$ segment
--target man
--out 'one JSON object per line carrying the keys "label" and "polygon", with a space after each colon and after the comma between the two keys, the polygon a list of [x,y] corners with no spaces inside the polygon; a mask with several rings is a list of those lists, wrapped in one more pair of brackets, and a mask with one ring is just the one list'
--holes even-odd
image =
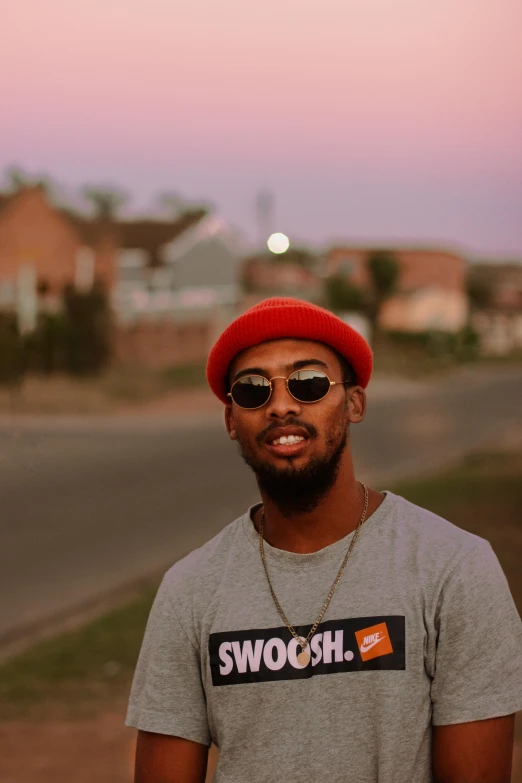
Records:
{"label": "man", "polygon": [[135,783],[201,783],[205,780],[208,748],[213,741],[220,749],[215,781],[230,783],[297,780],[354,783],[507,783],[510,778],[515,713],[522,708],[522,626],[503,573],[489,543],[392,494],[368,489],[355,479],[349,436],[349,426],[363,421],[366,409],[365,389],[372,371],[372,352],[363,338],[331,313],[296,299],[270,299],[245,312],[224,331],[209,355],[207,377],[212,390],[225,405],[226,429],[256,476],[262,501],[166,573],[151,612],[131,694],[127,724],[139,728]]}

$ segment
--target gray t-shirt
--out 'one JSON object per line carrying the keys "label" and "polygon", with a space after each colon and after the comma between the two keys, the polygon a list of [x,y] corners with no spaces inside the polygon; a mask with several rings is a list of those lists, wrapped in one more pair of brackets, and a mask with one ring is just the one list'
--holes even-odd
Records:
{"label": "gray t-shirt", "polygon": [[[258,536],[251,520],[252,509],[224,529],[219,535],[172,567],[165,576],[152,609],[134,679],[126,724],[147,731],[177,736],[221,748],[215,783],[240,783],[298,779],[304,783],[326,780],[335,783],[431,783],[431,726],[480,720],[510,714],[522,709],[522,625],[502,570],[489,543],[389,492],[380,507],[367,519],[324,619],[311,642],[311,662],[303,668],[296,659],[297,644],[281,620],[270,595],[259,552]],[[318,615],[354,533],[313,554],[295,554],[265,545],[269,572],[281,606],[300,635],[305,636]]]}

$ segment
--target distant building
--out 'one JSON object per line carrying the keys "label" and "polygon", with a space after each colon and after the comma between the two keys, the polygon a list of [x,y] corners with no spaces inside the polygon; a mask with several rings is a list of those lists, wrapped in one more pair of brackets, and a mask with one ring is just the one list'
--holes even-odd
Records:
{"label": "distant building", "polygon": [[313,301],[318,301],[322,298],[323,290],[323,282],[317,270],[318,259],[303,251],[290,251],[283,256],[273,256],[263,255],[248,257],[242,262],[242,281],[244,290],[249,294],[262,298],[274,296],[288,296]]}
{"label": "distant building", "polygon": [[245,250],[239,239],[223,222],[203,209],[188,209],[172,219],[111,220],[89,217],[55,205],[41,186],[27,186],[14,193],[0,194],[0,310],[15,306],[18,288],[34,280],[41,299],[58,307],[64,286],[71,284],[87,290],[96,279],[103,282],[110,294],[117,318],[127,320],[144,312],[152,314],[187,308],[212,306],[221,302],[229,302],[238,296],[238,267]]}
{"label": "distant building", "polygon": [[172,218],[114,219],[92,217],[55,205],[42,186],[23,186],[17,192],[0,194],[0,311],[16,311],[21,328],[28,331],[34,328],[38,311],[60,310],[62,303],[62,291],[68,284],[87,291],[95,281],[102,282],[109,294],[114,315],[114,354],[117,360],[137,362],[154,366],[202,360],[219,331],[235,317],[240,294],[239,265],[246,249],[237,235],[215,216],[202,209],[186,209]]}
{"label": "distant building", "polygon": [[241,259],[246,251],[246,245],[237,233],[230,228],[221,218],[213,214],[207,214],[200,220],[161,248],[161,259],[165,266],[175,269],[175,277],[178,288],[214,287],[237,285],[239,276]]}
{"label": "distant building", "polygon": [[477,293],[471,318],[471,323],[480,336],[482,354],[502,356],[522,350],[522,264],[481,264],[471,266],[469,272],[470,288],[474,288]]}
{"label": "distant building", "polygon": [[30,277],[34,280],[38,292],[51,304],[58,301],[63,287],[68,284],[76,284],[80,287],[90,286],[95,278],[102,280],[110,288],[115,282],[114,256],[115,242],[111,228],[105,224],[84,220],[52,205],[44,189],[38,186],[24,188],[14,194],[0,194],[0,310],[15,307],[19,282]]}
{"label": "distant building", "polygon": [[[384,304],[380,318],[381,327],[388,330],[419,332],[433,330],[456,332],[466,325],[468,318],[468,304],[466,288],[466,276],[467,262],[462,256],[444,251],[425,249],[404,249],[391,247],[399,268],[399,277],[396,291]],[[332,248],[325,253],[325,276],[341,275],[355,287],[366,288],[370,285],[368,265],[369,248],[344,246]]]}
{"label": "distant building", "polygon": [[516,312],[522,311],[522,263],[477,263],[470,266],[468,278],[471,286],[482,290],[484,299],[483,307],[492,309]]}
{"label": "distant building", "polygon": [[140,315],[173,315],[179,311],[208,309],[217,306],[234,304],[239,299],[239,267],[244,248],[239,238],[218,217],[199,211],[185,213],[175,224],[166,224],[161,221],[119,222],[118,278],[113,299],[115,310],[123,320],[127,321]]}

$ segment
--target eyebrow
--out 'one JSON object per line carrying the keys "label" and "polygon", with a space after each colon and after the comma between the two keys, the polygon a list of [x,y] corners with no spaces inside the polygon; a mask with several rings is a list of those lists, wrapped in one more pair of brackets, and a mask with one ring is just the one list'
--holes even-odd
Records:
{"label": "eyebrow", "polygon": [[[298,370],[311,365],[319,366],[328,369],[328,365],[319,359],[311,358],[309,359],[302,359],[285,366],[285,369],[290,372]],[[246,375],[260,375],[264,377],[268,377],[268,373],[265,368],[255,367],[248,368],[245,368],[237,372],[234,377],[233,382]]]}

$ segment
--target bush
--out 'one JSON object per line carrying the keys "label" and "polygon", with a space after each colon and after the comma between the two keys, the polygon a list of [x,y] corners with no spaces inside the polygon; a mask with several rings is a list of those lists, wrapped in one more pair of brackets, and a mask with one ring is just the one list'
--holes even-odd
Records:
{"label": "bush", "polygon": [[173,365],[163,369],[160,373],[161,380],[169,387],[193,387],[199,385],[205,385],[206,381],[206,376],[205,372],[206,366],[205,362],[196,362],[196,363]]}
{"label": "bush", "polygon": [[427,355],[435,359],[468,361],[476,358],[479,354],[479,336],[470,325],[456,333],[452,333],[438,330],[431,330],[420,332],[412,332],[390,331],[386,332],[386,338],[396,346],[411,350],[419,349]]}
{"label": "bush", "polygon": [[63,344],[65,370],[74,375],[98,374],[106,365],[110,357],[110,312],[107,298],[102,286],[96,285],[87,293],[78,292],[73,286],[66,286],[63,298],[64,304],[65,326],[63,333]]}
{"label": "bush", "polygon": [[39,373],[48,374],[65,371],[66,367],[65,353],[66,335],[68,327],[67,320],[63,313],[55,314],[42,313],[39,316],[36,330],[26,337],[26,352],[28,369]]}
{"label": "bush", "polygon": [[479,334],[475,331],[471,325],[468,325],[457,334],[456,347],[456,353],[459,359],[463,361],[473,360],[479,357],[480,353],[480,339]]}
{"label": "bush", "polygon": [[352,311],[364,311],[366,307],[366,298],[364,292],[359,288],[352,285],[342,276],[331,276],[325,280],[325,297],[327,306],[335,312]]}
{"label": "bush", "polygon": [[63,295],[63,311],[57,314],[41,313],[38,318],[36,329],[28,335],[20,335],[15,314],[0,314],[0,383],[19,383],[27,370],[47,374],[65,372],[74,375],[86,375],[99,373],[107,364],[110,358],[111,322],[109,305],[104,289],[97,285],[87,293],[78,292],[71,285],[65,289]]}
{"label": "bush", "polygon": [[5,313],[0,313],[0,384],[17,385],[22,381],[26,370],[26,360],[24,340],[18,329],[16,316]]}

